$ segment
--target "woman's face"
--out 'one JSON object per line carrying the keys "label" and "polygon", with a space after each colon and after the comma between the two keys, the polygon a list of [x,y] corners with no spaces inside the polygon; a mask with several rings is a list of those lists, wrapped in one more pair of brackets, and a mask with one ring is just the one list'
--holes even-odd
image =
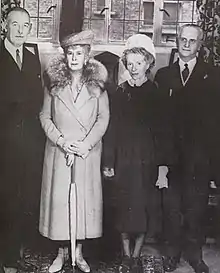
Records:
{"label": "woman's face", "polygon": [[83,70],[82,69],[84,64],[88,57],[85,50],[82,46],[78,45],[77,45],[73,47],[69,47],[66,52],[66,55],[67,65],[70,70],[74,72],[75,71]]}
{"label": "woman's face", "polygon": [[127,56],[127,68],[132,78],[135,80],[141,79],[145,77],[147,69],[149,68],[150,64],[142,54],[134,53],[129,53]]}

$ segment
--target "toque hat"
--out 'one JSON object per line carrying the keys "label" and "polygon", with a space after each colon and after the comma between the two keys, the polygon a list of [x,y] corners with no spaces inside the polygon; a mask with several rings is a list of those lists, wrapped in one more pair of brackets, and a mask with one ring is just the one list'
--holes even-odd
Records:
{"label": "toque hat", "polygon": [[61,47],[64,48],[65,48],[72,45],[91,45],[94,38],[94,33],[90,30],[85,30],[78,33],[73,33],[64,38],[61,42]]}
{"label": "toque hat", "polygon": [[144,34],[135,34],[127,39],[125,46],[125,49],[131,49],[135,47],[141,47],[143,48],[149,53],[153,56],[154,60],[156,59],[156,53],[155,48],[153,42],[151,38]]}

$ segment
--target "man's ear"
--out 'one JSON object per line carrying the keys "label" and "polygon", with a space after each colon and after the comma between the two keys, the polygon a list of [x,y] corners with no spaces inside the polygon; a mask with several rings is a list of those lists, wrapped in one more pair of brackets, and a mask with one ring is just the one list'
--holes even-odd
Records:
{"label": "man's ear", "polygon": [[32,29],[32,23],[30,23],[29,30],[29,35]]}
{"label": "man's ear", "polygon": [[199,50],[200,50],[204,44],[204,40],[202,40],[200,41]]}
{"label": "man's ear", "polygon": [[8,30],[8,27],[7,20],[4,20],[2,23],[2,29],[6,31]]}
{"label": "man's ear", "polygon": [[176,39],[176,44],[178,50],[179,47],[179,38],[177,34]]}

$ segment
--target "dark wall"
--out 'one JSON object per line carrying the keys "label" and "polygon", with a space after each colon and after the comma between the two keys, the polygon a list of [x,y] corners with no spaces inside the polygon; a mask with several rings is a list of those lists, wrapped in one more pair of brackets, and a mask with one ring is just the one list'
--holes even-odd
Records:
{"label": "dark wall", "polygon": [[74,32],[79,32],[82,30],[84,11],[84,0],[63,0],[62,3],[62,7],[60,23],[60,41],[64,37]]}

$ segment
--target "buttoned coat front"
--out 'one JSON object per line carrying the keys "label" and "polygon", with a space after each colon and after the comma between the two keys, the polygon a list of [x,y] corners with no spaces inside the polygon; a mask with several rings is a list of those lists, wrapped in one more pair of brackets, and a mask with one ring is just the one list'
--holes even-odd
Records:
{"label": "buttoned coat front", "polygon": [[[46,144],[41,195],[40,222],[40,232],[44,236],[54,240],[66,240],[70,239],[69,220],[69,198],[70,184],[73,178],[76,184],[77,215],[76,224],[76,235],[77,239],[93,238],[100,237],[102,233],[102,190],[100,169],[100,165],[102,145],[101,140],[107,127],[109,118],[108,98],[106,92],[102,92],[98,86],[94,86],[93,83],[102,80],[106,77],[107,73],[104,66],[94,60],[89,63],[91,69],[90,74],[91,78],[84,85],[76,102],[74,103],[70,85],[68,84],[63,87],[56,88],[56,93],[50,92],[46,89],[43,108],[40,115],[41,122],[48,139]],[[75,155],[75,163],[72,168],[67,166],[64,151],[56,145],[58,139],[61,135],[66,139],[71,141],[84,140],[90,145],[91,149],[88,155],[85,159]],[[96,77],[96,80],[92,80]]]}

